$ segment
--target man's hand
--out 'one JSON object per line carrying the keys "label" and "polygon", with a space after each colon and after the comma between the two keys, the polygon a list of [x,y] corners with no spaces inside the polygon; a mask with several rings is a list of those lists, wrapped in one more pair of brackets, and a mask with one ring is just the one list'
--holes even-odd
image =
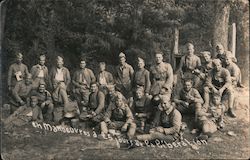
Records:
{"label": "man's hand", "polygon": [[94,111],[91,111],[91,114],[93,117],[97,115]]}
{"label": "man's hand", "polygon": [[156,127],[156,131],[161,132],[159,133],[163,133],[164,132],[164,128],[162,127]]}
{"label": "man's hand", "polygon": [[224,89],[222,88],[218,90],[218,92],[220,95],[221,97],[224,91]]}
{"label": "man's hand", "polygon": [[21,106],[25,105],[25,102],[22,100],[19,102]]}
{"label": "man's hand", "polygon": [[45,103],[47,102],[43,102],[41,105],[42,110],[45,106],[47,104]]}
{"label": "man's hand", "polygon": [[128,124],[126,123],[122,126],[121,130],[122,132],[126,132],[128,128]]}

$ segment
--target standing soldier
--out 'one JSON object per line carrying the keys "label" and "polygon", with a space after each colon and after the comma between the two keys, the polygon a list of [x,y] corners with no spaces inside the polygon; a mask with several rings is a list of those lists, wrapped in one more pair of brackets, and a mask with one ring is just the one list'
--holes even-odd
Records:
{"label": "standing soldier", "polygon": [[217,93],[221,95],[221,96],[227,94],[228,96],[228,112],[231,117],[236,117],[236,115],[234,112],[234,91],[232,85],[231,77],[229,72],[227,69],[223,68],[220,60],[218,59],[214,59],[213,62],[213,69],[212,69],[207,77],[205,86],[204,91],[204,101],[205,101],[204,105],[207,109],[209,105],[210,95],[210,93]]}
{"label": "standing soldier", "polygon": [[168,94],[170,98],[171,96],[173,84],[173,71],[172,66],[168,63],[163,62],[163,53],[158,51],[157,51],[155,55],[156,64],[152,66],[151,66],[150,70],[152,86],[151,87],[150,94],[153,96],[158,95],[160,92],[163,85],[169,86],[169,89]]}
{"label": "standing soldier", "polygon": [[31,69],[31,72],[33,80],[34,86],[36,88],[38,88],[40,82],[42,81],[46,83],[47,81],[48,83],[48,69],[45,65],[46,56],[44,55],[40,55],[39,58],[39,62],[36,66],[35,64]]}
{"label": "standing soldier", "polygon": [[126,58],[125,54],[121,52],[119,55],[119,63],[120,63],[116,68],[115,81],[118,92],[119,90],[127,99],[131,97],[132,97],[132,91],[131,93],[133,78],[134,74],[134,70],[130,64],[126,63]]}
{"label": "standing soldier", "polygon": [[[86,67],[86,60],[85,58],[81,58],[80,65],[80,69],[75,72],[73,76],[72,82],[73,86],[73,93],[75,98],[76,98],[78,105],[83,107],[86,108],[88,104],[90,91],[90,84],[96,81],[96,79],[92,70],[87,68]],[[83,108],[79,110],[82,111]]]}
{"label": "standing soldier", "polygon": [[52,85],[54,80],[55,80],[62,83],[60,84],[62,85],[64,84],[65,89],[67,89],[71,81],[70,73],[68,69],[67,68],[63,66],[64,62],[62,57],[58,56],[56,60],[57,66],[51,69],[50,76],[50,82]]}
{"label": "standing soldier", "polygon": [[53,117],[53,111],[54,107],[51,95],[46,89],[46,85],[45,83],[41,81],[39,85],[38,89],[34,90],[31,92],[31,96],[33,96],[37,97],[38,101],[38,105],[42,110],[43,113],[45,113],[45,119],[49,120],[47,121],[52,121]]}
{"label": "standing soldier", "polygon": [[145,67],[145,63],[144,59],[143,59],[139,57],[138,58],[138,69],[135,73],[134,78],[134,85],[135,89],[140,88],[138,87],[143,87],[144,89],[145,95],[148,96],[150,91],[151,84],[150,79],[150,74],[148,70],[143,67]]}
{"label": "standing soldier", "polygon": [[97,81],[99,85],[99,88],[106,96],[108,92],[107,85],[112,84],[114,84],[114,80],[112,74],[110,72],[106,71],[106,66],[105,62],[101,62],[100,61],[99,66],[100,71],[97,76]]}
{"label": "standing soldier", "polygon": [[23,57],[24,56],[20,53],[17,53],[16,56],[16,62],[9,67],[8,74],[8,87],[9,91],[13,91],[11,90],[15,87],[16,83],[22,81],[28,74],[29,73],[28,68],[25,64],[22,63]]}
{"label": "standing soldier", "polygon": [[181,58],[179,68],[180,74],[182,79],[189,78],[193,79],[194,81],[194,87],[197,88],[199,84],[199,77],[197,77],[194,73],[195,69],[199,69],[199,68],[201,65],[201,61],[199,57],[194,54],[194,45],[191,43],[187,43],[186,46],[187,53]]}

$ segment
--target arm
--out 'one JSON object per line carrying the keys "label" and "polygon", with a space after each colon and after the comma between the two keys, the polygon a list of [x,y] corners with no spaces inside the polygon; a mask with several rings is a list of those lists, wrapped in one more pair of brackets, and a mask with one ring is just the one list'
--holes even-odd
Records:
{"label": "arm", "polygon": [[77,70],[73,75],[72,84],[77,88],[81,88],[81,85],[76,81],[78,72]]}
{"label": "arm", "polygon": [[92,70],[88,70],[91,72],[89,72],[90,74],[91,82],[96,82],[96,78]]}
{"label": "arm", "polygon": [[145,77],[146,81],[145,92],[147,95],[149,93],[151,85],[150,77],[150,73],[147,71],[146,70]]}
{"label": "arm", "polygon": [[95,111],[96,114],[100,114],[98,113],[102,112],[103,108],[104,110],[105,101],[105,97],[103,93],[101,92],[99,92],[98,95],[98,102],[99,102],[96,110]]}
{"label": "arm", "polygon": [[17,102],[21,102],[24,101],[20,98],[19,93],[21,86],[21,84],[19,83],[17,83],[14,88],[12,92],[12,93],[14,97]]}
{"label": "arm", "polygon": [[168,78],[165,83],[166,84],[169,86],[171,86],[172,89],[173,81],[173,70],[171,65],[169,64],[167,64],[166,68],[167,66],[167,72]]}
{"label": "arm", "polygon": [[68,69],[66,69],[65,76],[66,76],[65,79],[66,77],[65,81],[66,87],[68,87],[71,81],[70,73]]}
{"label": "arm", "polygon": [[173,124],[172,124],[173,126],[169,128],[164,128],[164,133],[167,135],[177,133],[179,133],[182,122],[181,121],[182,117],[179,111],[175,110],[173,114]]}
{"label": "arm", "polygon": [[225,80],[225,84],[224,85],[220,90],[221,94],[226,88],[230,87],[231,83],[232,85],[231,77],[229,71],[225,69],[225,71],[223,75],[225,77],[223,77]]}
{"label": "arm", "polygon": [[133,119],[133,115],[129,107],[127,105],[125,109],[126,109],[126,115],[127,119],[125,123],[126,124],[131,123],[132,122],[134,118]]}
{"label": "arm", "polygon": [[131,82],[133,82],[134,76],[134,70],[131,65],[129,70],[130,78]]}
{"label": "arm", "polygon": [[203,104],[204,102],[199,92],[197,91],[199,90],[194,89],[193,92],[193,97],[192,101],[196,103],[200,103]]}

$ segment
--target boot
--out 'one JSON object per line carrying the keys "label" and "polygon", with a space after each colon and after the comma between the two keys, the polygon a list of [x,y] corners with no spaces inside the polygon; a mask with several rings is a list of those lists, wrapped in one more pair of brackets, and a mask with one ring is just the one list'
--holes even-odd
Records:
{"label": "boot", "polygon": [[233,109],[231,108],[229,108],[228,113],[229,116],[233,118],[236,118],[236,115]]}

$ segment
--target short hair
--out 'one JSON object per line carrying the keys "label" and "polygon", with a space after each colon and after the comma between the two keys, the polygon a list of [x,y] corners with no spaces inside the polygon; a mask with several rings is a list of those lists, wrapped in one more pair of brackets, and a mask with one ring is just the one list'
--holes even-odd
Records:
{"label": "short hair", "polygon": [[231,51],[225,51],[225,57],[232,59],[234,57]]}
{"label": "short hair", "polygon": [[215,59],[211,62],[213,62],[213,64],[217,63],[221,64],[221,60],[219,59]]}
{"label": "short hair", "polygon": [[38,97],[36,96],[31,96],[30,99],[31,101],[35,101],[38,102]]}
{"label": "short hair", "polygon": [[80,59],[80,63],[81,61],[85,61],[86,62],[87,61],[86,57],[82,56]]}
{"label": "short hair", "polygon": [[42,85],[46,86],[46,82],[45,84],[44,80],[42,80],[39,82],[39,86]]}
{"label": "short hair", "polygon": [[92,83],[91,81],[90,86],[95,85],[99,86],[97,85],[99,84],[95,81],[93,82]]}
{"label": "short hair", "polygon": [[194,48],[194,45],[193,44],[189,42],[189,43],[186,44],[186,47],[191,46]]}
{"label": "short hair", "polygon": [[139,92],[145,93],[144,92],[144,88],[145,87],[141,86],[137,88],[136,89],[136,93]]}
{"label": "short hair", "polygon": [[60,61],[64,62],[63,57],[59,56],[57,56],[56,61]]}
{"label": "short hair", "polygon": [[105,65],[106,67],[106,63],[104,62],[99,62],[99,65]]}
{"label": "short hair", "polygon": [[211,56],[211,52],[207,51],[204,51],[199,53],[203,54],[201,55],[204,56],[206,54],[210,56]]}
{"label": "short hair", "polygon": [[155,56],[157,54],[161,54],[163,57],[164,53],[160,50],[156,50],[155,52]]}
{"label": "short hair", "polygon": [[40,58],[38,59],[42,58],[46,59],[46,55],[44,54],[40,54],[38,58]]}
{"label": "short hair", "polygon": [[191,82],[192,85],[193,83],[193,79],[189,78],[185,78],[184,80],[183,78],[183,84],[185,84],[187,82]]}

